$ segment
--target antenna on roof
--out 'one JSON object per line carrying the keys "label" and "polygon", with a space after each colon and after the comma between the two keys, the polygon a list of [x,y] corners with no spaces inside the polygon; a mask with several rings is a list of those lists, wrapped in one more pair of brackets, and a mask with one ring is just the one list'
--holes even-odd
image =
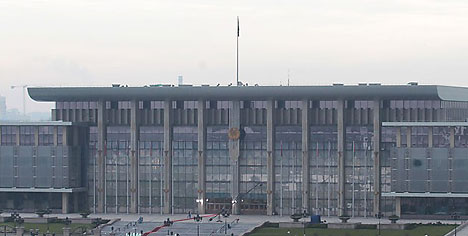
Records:
{"label": "antenna on roof", "polygon": [[290,86],[290,70],[288,67],[287,80],[287,86]]}
{"label": "antenna on roof", "polygon": [[236,53],[236,86],[239,86],[239,43],[240,31],[239,16],[237,16],[237,30]]}

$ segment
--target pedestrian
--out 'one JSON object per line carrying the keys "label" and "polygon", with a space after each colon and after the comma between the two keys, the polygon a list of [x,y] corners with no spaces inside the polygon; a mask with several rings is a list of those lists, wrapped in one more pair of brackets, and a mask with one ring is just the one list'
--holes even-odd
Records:
{"label": "pedestrian", "polygon": [[189,211],[188,214],[188,218],[192,218],[191,213],[191,211]]}

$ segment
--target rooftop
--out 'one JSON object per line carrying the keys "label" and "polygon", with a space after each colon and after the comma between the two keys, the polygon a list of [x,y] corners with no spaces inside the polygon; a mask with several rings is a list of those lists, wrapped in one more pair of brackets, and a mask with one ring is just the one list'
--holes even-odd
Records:
{"label": "rooftop", "polygon": [[101,100],[114,101],[137,100],[196,100],[200,99],[217,100],[257,100],[280,99],[299,100],[303,99],[332,100],[340,99],[361,100],[383,99],[432,100],[459,101],[468,101],[468,88],[464,87],[441,86],[437,85],[418,85],[411,83],[407,85],[390,85],[370,84],[348,85],[336,84],[329,86],[209,86],[205,85],[201,86],[192,86],[188,85],[180,86],[160,85],[156,86],[134,87],[113,86],[111,87],[36,87],[28,88],[28,92],[31,98],[37,101],[96,101]]}

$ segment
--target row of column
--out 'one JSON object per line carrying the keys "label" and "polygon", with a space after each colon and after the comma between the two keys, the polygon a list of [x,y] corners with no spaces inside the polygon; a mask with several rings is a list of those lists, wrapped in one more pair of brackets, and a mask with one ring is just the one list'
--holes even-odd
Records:
{"label": "row of column", "polygon": [[[172,183],[172,137],[173,133],[172,114],[172,101],[164,101],[164,186],[164,206],[163,210],[166,214],[174,212],[173,206]],[[206,156],[205,152],[206,142],[206,109],[204,100],[198,100],[198,177],[197,204],[199,213],[205,213],[206,203]],[[274,154],[275,114],[275,101],[270,99],[267,103],[267,215],[273,215],[275,210],[275,172],[274,168],[275,158]],[[338,206],[340,215],[347,215],[345,203],[345,184],[346,180],[345,165],[346,132],[345,121],[345,100],[338,100],[337,127],[338,135],[337,144],[339,179]],[[131,213],[136,213],[138,208],[138,159],[137,144],[139,139],[138,108],[138,101],[134,100],[131,103],[131,166],[130,209]],[[309,100],[302,100],[302,171],[303,175],[302,188],[302,201],[303,211],[309,212],[309,184],[310,180],[309,153],[309,138],[310,134],[309,113]],[[106,137],[105,101],[98,101],[98,155],[97,159],[98,179],[98,199],[97,208],[98,212],[104,212],[104,193],[105,169],[103,153]],[[380,111],[380,101],[375,99],[373,112],[374,122],[374,134],[373,138],[374,148],[373,152],[374,160],[374,205],[374,214],[378,214],[380,210],[381,189],[380,148],[380,132],[381,128]],[[240,165],[239,161],[240,151],[240,138],[230,137],[229,144],[230,167],[232,175],[231,186],[232,214],[240,214],[240,202],[238,201],[240,194]],[[232,106],[229,113],[229,132],[239,132],[241,127],[240,118],[240,101],[232,101]]]}

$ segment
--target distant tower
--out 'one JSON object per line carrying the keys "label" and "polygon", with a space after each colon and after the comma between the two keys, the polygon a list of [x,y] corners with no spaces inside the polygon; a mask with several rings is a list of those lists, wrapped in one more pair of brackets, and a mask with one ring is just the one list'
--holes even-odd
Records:
{"label": "distant tower", "polygon": [[3,120],[5,118],[6,114],[6,98],[2,96],[0,96],[0,120]]}
{"label": "distant tower", "polygon": [[181,85],[183,85],[183,76],[179,75],[178,78],[178,83],[179,87]]}

